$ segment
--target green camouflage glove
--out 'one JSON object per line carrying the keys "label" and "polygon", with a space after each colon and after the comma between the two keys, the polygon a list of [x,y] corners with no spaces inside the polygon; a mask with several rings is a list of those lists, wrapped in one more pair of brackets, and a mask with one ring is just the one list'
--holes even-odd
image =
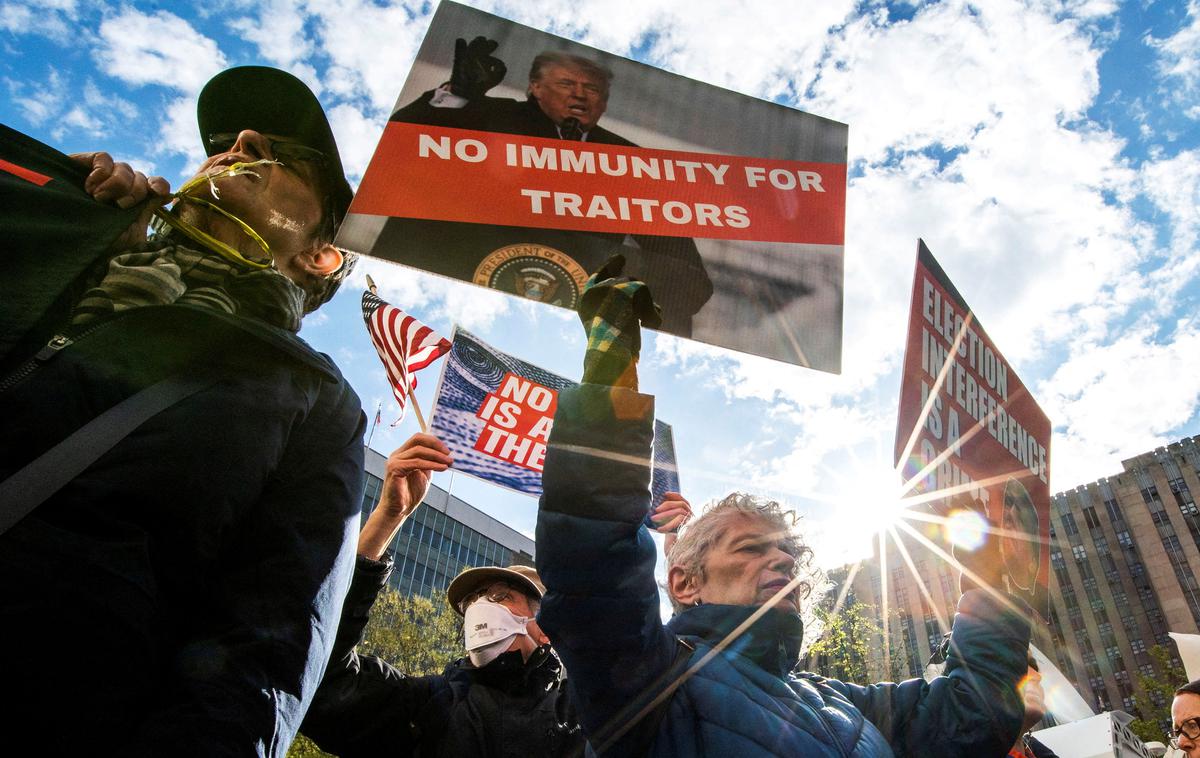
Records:
{"label": "green camouflage glove", "polygon": [[661,309],[655,304],[647,286],[641,281],[621,276],[625,261],[624,256],[619,254],[611,257],[586,283],[577,311],[589,338],[584,363],[583,382],[637,389],[636,365],[641,345],[640,326],[656,327],[661,324]]}

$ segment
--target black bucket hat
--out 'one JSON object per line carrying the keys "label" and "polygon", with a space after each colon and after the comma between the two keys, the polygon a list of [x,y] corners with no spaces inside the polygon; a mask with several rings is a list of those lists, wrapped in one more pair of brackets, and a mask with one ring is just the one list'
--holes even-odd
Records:
{"label": "black bucket hat", "polygon": [[340,155],[326,116],[316,96],[303,82],[291,74],[275,68],[259,66],[242,66],[228,69],[216,75],[205,85],[198,98],[197,119],[202,142],[207,155],[214,155],[220,148],[209,143],[209,134],[236,133],[248,129],[293,139],[302,144],[321,151],[326,157],[324,171],[330,191],[336,223],[340,225],[354,195],[346,179]]}

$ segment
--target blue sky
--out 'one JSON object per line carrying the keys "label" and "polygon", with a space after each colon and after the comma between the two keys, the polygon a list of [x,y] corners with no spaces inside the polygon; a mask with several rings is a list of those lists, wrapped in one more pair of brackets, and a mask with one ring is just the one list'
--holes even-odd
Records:
{"label": "blue sky", "polygon": [[[1200,2],[1065,2],[885,3],[828,0],[792,4],[653,0],[631,3],[479,2],[484,10],[711,83],[849,123],[851,172],[847,213],[844,372],[827,375],[666,337],[650,336],[642,360],[643,387],[659,397],[659,415],[674,424],[685,493],[697,504],[737,488],[782,497],[803,513],[820,562],[830,566],[865,550],[870,500],[888,484],[903,333],[917,237],[923,237],[1054,422],[1052,489],[1056,491],[1119,471],[1121,459],[1200,430]],[[201,154],[194,118],[196,92],[212,74],[229,65],[268,64],[292,70],[314,88],[327,108],[353,184],[360,178],[429,21],[434,4],[324,0],[267,2],[111,3],[99,0],[0,1],[0,120],[67,152],[103,149],[178,186]],[[336,358],[358,390],[370,417],[380,401],[386,418],[395,409],[357,311],[362,274],[371,272],[388,298],[447,333],[459,322],[500,348],[568,376],[578,376],[583,334],[571,315],[381,263],[368,263],[332,303],[308,321],[301,335]],[[532,532],[535,502],[459,477],[439,483],[524,531]],[[371,445],[386,453],[416,428],[410,415],[399,428],[379,428]],[[424,373],[418,397],[428,411],[437,370]]]}

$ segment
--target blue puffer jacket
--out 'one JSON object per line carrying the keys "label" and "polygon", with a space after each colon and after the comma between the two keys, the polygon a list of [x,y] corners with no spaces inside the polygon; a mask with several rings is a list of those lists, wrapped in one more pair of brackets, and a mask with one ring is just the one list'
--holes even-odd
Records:
{"label": "blue puffer jacket", "polygon": [[[651,729],[631,731],[610,746],[607,755],[646,753],[658,756],[827,756],[831,757],[916,756],[1002,758],[1018,736],[1024,711],[1016,686],[1026,670],[1029,622],[981,591],[964,594],[954,621],[952,650],[945,674],[929,683],[920,680],[862,686],[791,672],[797,663],[802,630],[798,616],[770,610],[728,647],[712,657],[674,692],[665,711],[650,708]],[[652,398],[620,390],[588,385],[561,393],[543,477],[544,492],[537,527],[538,569],[547,589],[538,619],[570,672],[581,722],[596,747],[641,704],[648,702],[681,667],[678,655],[686,656],[689,670],[757,609],[751,607],[710,605],[687,609],[664,626],[659,619],[659,598],[654,576],[655,546],[641,522],[648,508],[649,453],[652,436]]]}

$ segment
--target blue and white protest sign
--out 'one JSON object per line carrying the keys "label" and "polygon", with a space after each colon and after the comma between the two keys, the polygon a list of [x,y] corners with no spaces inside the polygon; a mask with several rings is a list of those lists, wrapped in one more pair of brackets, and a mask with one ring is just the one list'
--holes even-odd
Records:
{"label": "blue and white protest sign", "polygon": [[[542,494],[541,471],[560,391],[578,383],[497,350],[465,330],[456,327],[435,400],[430,428],[448,447],[455,461],[453,469],[536,498]],[[678,491],[679,485],[670,425],[656,420],[652,491],[656,505],[666,491]]]}

